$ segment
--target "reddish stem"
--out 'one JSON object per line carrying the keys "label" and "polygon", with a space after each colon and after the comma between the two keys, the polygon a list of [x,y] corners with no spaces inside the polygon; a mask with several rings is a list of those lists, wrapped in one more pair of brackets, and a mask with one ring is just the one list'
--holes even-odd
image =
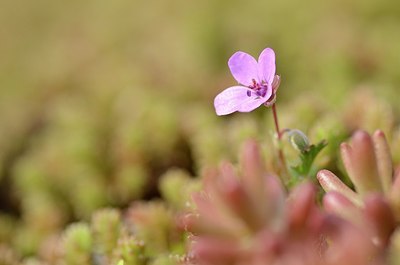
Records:
{"label": "reddish stem", "polygon": [[282,132],[280,131],[278,119],[277,114],[276,106],[275,102],[272,106],[272,109],[275,127],[277,133],[278,139],[278,155],[280,163],[280,168],[281,166],[282,172],[286,172],[286,163],[283,151],[281,147]]}
{"label": "reddish stem", "polygon": [[274,119],[275,127],[278,137],[279,142],[280,141],[282,136],[279,126],[278,118],[277,116],[276,105],[275,102],[272,106],[273,115]]}

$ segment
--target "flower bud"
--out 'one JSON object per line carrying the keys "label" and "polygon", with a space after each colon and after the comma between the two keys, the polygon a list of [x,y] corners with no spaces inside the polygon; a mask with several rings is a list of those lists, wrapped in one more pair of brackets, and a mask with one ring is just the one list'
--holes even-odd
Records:
{"label": "flower bud", "polygon": [[308,150],[310,143],[306,135],[301,131],[297,129],[293,129],[288,131],[288,138],[293,147],[297,150],[301,152]]}
{"label": "flower bud", "polygon": [[279,75],[275,75],[272,83],[272,87],[275,94],[280,85],[281,79]]}

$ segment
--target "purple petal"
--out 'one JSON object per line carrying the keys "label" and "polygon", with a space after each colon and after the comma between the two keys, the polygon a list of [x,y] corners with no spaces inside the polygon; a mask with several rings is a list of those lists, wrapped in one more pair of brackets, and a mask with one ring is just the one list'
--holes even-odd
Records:
{"label": "purple petal", "polygon": [[261,53],[258,60],[258,75],[261,80],[265,81],[269,84],[272,84],[275,74],[276,70],[275,61],[275,55],[274,51],[270,48],[265,48]]}
{"label": "purple petal", "polygon": [[273,93],[273,89],[271,85],[268,85],[268,89],[266,93],[265,98],[267,98],[267,100],[264,105],[267,107],[269,107],[273,105],[276,101],[276,93]]}
{"label": "purple petal", "polygon": [[[236,111],[243,112],[249,112],[255,109],[261,105],[268,100],[272,93],[271,89],[268,90],[265,97],[260,97],[256,95],[253,91],[246,87],[240,86],[234,86],[226,89],[216,96],[214,103],[217,115],[226,115],[232,113]],[[252,92],[248,97],[248,91]]]}
{"label": "purple petal", "polygon": [[258,83],[258,68],[257,61],[250,55],[246,53],[239,51],[232,55],[229,60],[228,65],[234,78],[236,79],[238,83],[247,86],[253,85],[253,78]]}

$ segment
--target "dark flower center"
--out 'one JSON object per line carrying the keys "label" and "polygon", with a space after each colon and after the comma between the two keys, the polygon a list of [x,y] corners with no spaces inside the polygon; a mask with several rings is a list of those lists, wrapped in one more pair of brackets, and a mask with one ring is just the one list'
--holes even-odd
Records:
{"label": "dark flower center", "polygon": [[[253,90],[256,95],[260,97],[265,97],[265,96],[267,92],[268,87],[266,82],[262,81],[262,83],[261,84],[257,83],[255,79],[252,79],[253,84],[248,87],[252,90]],[[250,97],[252,92],[250,90],[248,91],[247,92],[247,96]]]}

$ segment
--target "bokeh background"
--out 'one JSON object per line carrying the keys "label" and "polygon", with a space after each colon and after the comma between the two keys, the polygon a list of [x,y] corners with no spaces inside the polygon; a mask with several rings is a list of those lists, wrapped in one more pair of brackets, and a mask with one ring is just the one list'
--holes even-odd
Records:
{"label": "bokeh background", "polygon": [[170,0],[97,1],[0,0],[0,242],[12,247],[21,257],[36,254],[47,237],[60,232],[67,224],[79,220],[89,220],[93,212],[103,207],[126,208],[133,200],[163,197],[161,180],[168,174],[198,176],[205,167],[216,165],[223,159],[236,159],[239,146],[245,138],[252,136],[264,141],[266,154],[270,150],[272,125],[270,111],[262,108],[250,114],[237,114],[217,118],[212,107],[215,95],[235,82],[227,66],[227,60],[238,49],[256,56],[266,47],[272,47],[277,53],[277,72],[283,77],[278,96],[282,127],[295,127],[304,130],[312,139],[331,138],[326,157],[319,162],[326,165],[336,158],[336,146],[358,126],[370,130],[382,127],[394,143],[400,143],[397,130],[398,92],[400,85],[400,1],[356,0],[301,1],[293,0],[267,1],[208,0],[196,1]]}

